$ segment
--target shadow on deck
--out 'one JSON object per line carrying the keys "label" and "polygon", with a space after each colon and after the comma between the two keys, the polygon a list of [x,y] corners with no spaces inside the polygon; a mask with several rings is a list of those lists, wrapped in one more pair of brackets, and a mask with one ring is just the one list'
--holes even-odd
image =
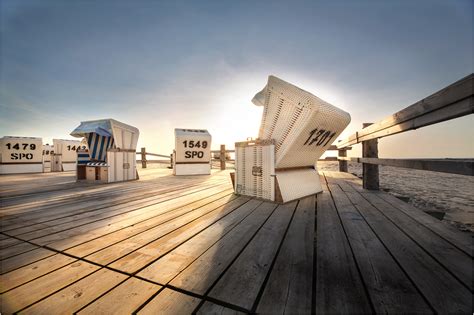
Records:
{"label": "shadow on deck", "polygon": [[139,181],[106,185],[77,185],[65,174],[2,176],[1,245],[1,314],[20,311],[24,313],[163,313],[167,314],[204,313],[371,313],[473,313],[472,234],[460,232],[387,193],[363,190],[358,179],[346,173],[322,172],[323,193],[283,205],[233,195],[228,171],[214,171],[212,176],[173,177],[167,169],[141,169]]}

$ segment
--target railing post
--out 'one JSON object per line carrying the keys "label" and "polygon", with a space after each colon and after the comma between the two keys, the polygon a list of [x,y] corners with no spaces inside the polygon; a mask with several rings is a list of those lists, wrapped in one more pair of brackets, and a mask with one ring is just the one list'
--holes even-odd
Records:
{"label": "railing post", "polygon": [[147,166],[146,155],[146,151],[145,147],[142,147],[141,150],[141,158],[142,168],[146,168]]}
{"label": "railing post", "polygon": [[220,168],[221,170],[225,170],[226,168],[226,151],[225,146],[223,143],[220,147]]}
{"label": "railing post", "polygon": [[[379,190],[379,170],[378,165],[363,163],[363,188],[370,190]],[[362,156],[368,158],[378,158],[378,139],[377,138],[365,141],[362,141]],[[370,126],[373,123],[364,123],[363,128]]]}
{"label": "railing post", "polygon": [[[346,160],[339,160],[339,171],[342,172],[348,172],[348,164]],[[338,150],[338,157],[347,157],[347,152],[346,148],[343,148]]]}
{"label": "railing post", "polygon": [[170,168],[173,169],[173,154],[170,154]]}

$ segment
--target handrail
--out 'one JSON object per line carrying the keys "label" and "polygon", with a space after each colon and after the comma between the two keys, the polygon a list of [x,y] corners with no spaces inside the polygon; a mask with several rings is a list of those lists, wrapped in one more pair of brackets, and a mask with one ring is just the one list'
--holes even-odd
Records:
{"label": "handrail", "polygon": [[[408,168],[474,176],[473,169],[474,159],[378,159],[378,139],[442,122],[474,113],[474,95],[473,91],[474,81],[474,73],[465,77],[429,96],[374,124],[364,124],[363,128],[344,140],[338,142],[336,146],[339,150],[338,158],[340,171],[347,171],[347,161],[353,161],[363,164],[363,188],[379,190],[378,165]],[[362,143],[363,147],[363,157],[347,157],[346,150],[350,145]]]}
{"label": "handrail", "polygon": [[337,148],[342,148],[365,141],[384,137],[430,125],[456,118],[474,113],[473,94],[474,74],[470,74],[462,79],[400,111],[380,121],[360,130],[354,134],[336,144]]}

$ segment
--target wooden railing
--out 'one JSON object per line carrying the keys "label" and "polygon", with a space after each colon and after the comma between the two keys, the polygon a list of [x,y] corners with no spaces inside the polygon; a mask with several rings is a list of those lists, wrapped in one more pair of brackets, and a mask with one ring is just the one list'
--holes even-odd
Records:
{"label": "wooden railing", "polygon": [[[142,168],[147,168],[147,164],[156,163],[165,164],[170,163],[170,168],[174,167],[173,166],[173,155],[171,154],[169,155],[159,154],[147,152],[145,147],[142,147],[140,152],[136,152],[136,154],[141,156],[141,159],[137,160],[137,162],[142,164]],[[219,150],[212,150],[210,154],[219,154],[219,159],[212,158],[211,161],[220,161],[220,170],[226,170],[226,162],[235,162],[235,159],[226,159],[226,153],[234,153],[236,150],[226,150],[225,145],[221,145]],[[155,160],[147,159],[147,156],[160,157],[170,159],[168,160]]]}
{"label": "wooden railing", "polygon": [[221,170],[225,170],[226,168],[226,162],[235,162],[235,159],[227,159],[226,156],[227,154],[225,153],[235,153],[235,150],[226,150],[225,145],[223,144],[221,145],[220,146],[220,150],[213,150],[212,149],[211,154],[215,154],[217,153],[219,154],[219,158],[217,159],[214,158],[210,160],[213,161],[219,161],[220,163],[220,168]]}
{"label": "wooden railing", "polygon": [[[140,152],[136,152],[136,154],[141,156],[141,159],[137,160],[137,162],[142,164],[142,168],[147,168],[147,164],[150,163],[150,164],[155,163],[165,164],[170,163],[170,167],[172,168],[173,163],[172,158],[172,154],[170,155],[159,154],[146,152],[146,148],[142,147]],[[148,161],[147,156],[160,157],[165,158],[170,160],[166,160],[149,160]]]}
{"label": "wooden railing", "polygon": [[[378,139],[442,122],[474,113],[474,98],[473,94],[474,74],[470,74],[462,79],[402,110],[374,124],[367,123],[363,124],[363,128],[346,139],[337,143],[339,165],[340,171],[347,171],[347,161],[363,163],[363,183],[365,189],[379,190],[379,178],[378,165],[392,166],[473,176],[474,159],[378,159]],[[362,158],[348,158],[346,150],[348,146],[362,143]]]}

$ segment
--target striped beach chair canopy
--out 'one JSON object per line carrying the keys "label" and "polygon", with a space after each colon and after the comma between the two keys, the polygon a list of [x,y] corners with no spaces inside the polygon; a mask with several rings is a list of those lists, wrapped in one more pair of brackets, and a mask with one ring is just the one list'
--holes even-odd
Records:
{"label": "striped beach chair canopy", "polygon": [[[104,120],[84,121],[70,134],[75,137],[83,137],[87,142],[89,151],[88,153],[91,161],[106,161],[107,155],[107,150],[114,148],[129,150],[136,150],[139,132],[137,128],[133,127],[112,119],[102,119]],[[79,156],[77,157],[84,161],[84,156]]]}

